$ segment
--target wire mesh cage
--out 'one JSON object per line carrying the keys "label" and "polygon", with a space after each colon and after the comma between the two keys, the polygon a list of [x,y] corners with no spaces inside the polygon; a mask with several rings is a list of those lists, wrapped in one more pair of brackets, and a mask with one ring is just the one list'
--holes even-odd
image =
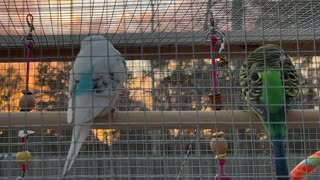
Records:
{"label": "wire mesh cage", "polygon": [[[108,179],[112,180],[137,179],[193,179],[222,179],[227,177],[218,176],[225,173],[233,180],[277,179],[273,153],[273,143],[258,117],[252,112],[251,105],[241,98],[240,68],[254,50],[263,45],[272,43],[277,45],[289,55],[299,75],[298,96],[286,120],[285,149],[289,172],[299,163],[313,154],[314,167],[319,165],[318,154],[314,154],[319,148],[319,55],[319,13],[320,2],[316,0],[141,0],[132,1],[128,0],[117,1],[105,0],[52,0],[48,1],[28,0],[2,0],[0,4],[0,99],[0,179]],[[62,174],[73,135],[72,124],[67,123],[72,69],[81,49],[81,41],[90,35],[100,35],[106,38],[121,54],[126,61],[127,78],[123,85],[117,89],[119,96],[113,106],[118,110],[112,118],[110,114],[97,118],[72,167],[64,178]],[[226,142],[224,172],[220,172],[221,158],[211,150],[212,139],[220,139],[214,133],[224,131],[224,138]],[[30,90],[34,99],[34,107],[23,112],[20,104],[23,90]],[[319,172],[307,170],[302,172],[306,179],[319,179]],[[25,130],[32,130],[30,135],[18,135],[22,132],[29,133]],[[219,92],[221,99],[217,98],[215,92]]]}

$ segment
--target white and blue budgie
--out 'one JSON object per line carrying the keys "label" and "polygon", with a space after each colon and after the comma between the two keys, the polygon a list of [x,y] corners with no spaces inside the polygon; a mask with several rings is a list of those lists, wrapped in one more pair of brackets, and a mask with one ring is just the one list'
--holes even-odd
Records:
{"label": "white and blue budgie", "polygon": [[98,118],[102,116],[106,116],[112,109],[119,94],[119,92],[127,76],[126,71],[126,64],[124,59],[118,50],[115,49],[113,45],[102,36],[96,35],[85,38],[81,43],[81,48],[79,53],[70,72],[69,87],[69,102],[67,116],[68,123],[74,123],[72,138],[71,143],[63,171],[62,176],[63,178],[71,168],[80,150],[82,145],[89,133],[95,118]]}

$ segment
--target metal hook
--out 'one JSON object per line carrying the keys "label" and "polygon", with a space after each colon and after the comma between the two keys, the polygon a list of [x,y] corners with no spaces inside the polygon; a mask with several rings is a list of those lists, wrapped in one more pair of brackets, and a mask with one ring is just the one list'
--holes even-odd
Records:
{"label": "metal hook", "polygon": [[33,23],[33,16],[29,13],[28,15],[27,13],[26,19],[29,29],[29,30],[28,34],[22,37],[21,40],[25,45],[30,46],[30,43],[34,44],[32,43],[34,42],[32,36],[32,31],[35,29]]}
{"label": "metal hook", "polygon": [[216,37],[220,42],[221,40],[220,50],[219,48],[219,53],[223,52],[225,49],[225,34],[219,30],[214,28],[213,26],[211,30],[211,31],[206,34],[206,39],[207,41],[211,41],[210,36],[214,34],[218,35]]}
{"label": "metal hook", "polygon": [[219,53],[223,52],[225,48],[225,37],[224,39],[225,34],[219,30],[217,28],[216,32],[217,32],[219,36],[216,38],[218,39],[221,41],[220,50],[219,48]]}
{"label": "metal hook", "polygon": [[29,13],[26,17],[26,20],[29,27],[29,31],[30,33],[34,30],[33,21],[33,16],[30,14]]}

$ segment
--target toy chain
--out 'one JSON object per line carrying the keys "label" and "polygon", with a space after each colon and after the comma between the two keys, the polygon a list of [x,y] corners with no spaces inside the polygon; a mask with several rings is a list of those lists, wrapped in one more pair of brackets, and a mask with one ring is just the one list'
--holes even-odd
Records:
{"label": "toy chain", "polygon": [[30,14],[29,13],[26,17],[26,20],[29,27],[29,31],[27,35],[23,36],[21,41],[24,43],[26,50],[26,60],[27,64],[26,69],[26,88],[23,92],[23,94],[32,94],[29,90],[29,74],[31,53],[34,43],[34,41],[32,35],[32,31],[34,30],[33,21],[33,16]]}
{"label": "toy chain", "polygon": [[33,21],[33,17],[30,13],[26,16],[26,20],[29,28],[29,31],[27,35],[23,36],[21,40],[25,46],[25,50],[26,68],[26,86],[25,90],[22,91],[23,96],[20,99],[19,103],[20,111],[31,111],[35,106],[35,97],[31,94],[33,94],[29,89],[29,77],[31,53],[32,50],[34,45],[34,41],[32,35],[32,31],[34,30]]}
{"label": "toy chain", "polygon": [[217,61],[215,56],[216,46],[217,42],[220,41],[221,43],[220,48],[218,54],[220,54],[224,52],[225,48],[225,42],[224,33],[223,33],[217,29],[216,29],[214,20],[211,16],[210,22],[211,26],[210,28],[210,32],[207,33],[207,35],[206,39],[211,43],[211,55],[212,75],[212,87],[211,91],[208,95],[209,100],[204,110],[208,107],[208,104],[214,105],[214,110],[221,110],[222,108],[222,99],[221,94],[218,90],[218,70],[223,67],[228,66],[228,62],[226,57],[225,55],[221,55],[219,61]]}
{"label": "toy chain", "polygon": [[[207,96],[212,97],[210,101],[213,102],[211,103],[216,102],[217,104],[221,104],[221,96],[219,92],[217,92],[218,85],[217,80],[217,69],[229,65],[225,55],[221,56],[220,60],[217,64],[214,53],[216,49],[215,48],[216,44],[219,40],[221,41],[221,45],[219,50],[219,54],[223,52],[225,48],[223,47],[225,46],[224,41],[225,43],[224,35],[223,33],[215,28],[214,21],[212,17],[211,19],[211,31],[207,33],[207,40],[210,35],[211,35],[210,42],[211,40],[211,54],[212,74],[212,88],[211,93]],[[177,178],[177,180],[179,180],[181,177],[185,164],[192,149],[192,144],[194,141],[198,133],[197,129],[195,129],[194,132],[193,136],[189,145],[184,159],[181,165]],[[221,106],[217,105],[219,106],[215,106],[216,110],[220,110]],[[212,99],[217,96],[216,101]],[[220,98],[219,102],[217,102],[217,100],[218,99]],[[218,32],[218,36],[214,36],[217,34]],[[206,105],[205,109],[205,111],[207,107]],[[218,64],[218,68],[217,67]]]}
{"label": "toy chain", "polygon": [[[267,152],[267,150],[266,146],[265,146],[263,141],[260,140],[260,145],[262,149],[265,156],[269,156]],[[270,156],[271,160],[270,158],[269,161],[268,161],[271,168],[272,174],[275,175],[276,175],[274,166],[272,164],[273,158],[274,157]],[[256,129],[252,129],[253,134],[259,139],[260,139],[260,138],[259,134],[258,134]],[[272,142],[271,145],[272,147]]]}
{"label": "toy chain", "polygon": [[185,155],[185,157],[181,165],[177,178],[177,180],[179,180],[181,177],[185,164],[192,149],[192,144],[194,141],[198,131],[196,130],[198,129],[195,129],[193,135],[191,139],[191,141],[188,147],[188,149]]}
{"label": "toy chain", "polygon": [[211,28],[210,32],[207,33],[207,40],[209,36],[211,36],[209,41],[211,42],[211,55],[212,73],[212,93],[215,94],[217,93],[218,86],[217,79],[218,75],[217,70],[217,64],[219,68],[226,64],[227,65],[225,56],[223,59],[223,61],[216,62],[215,55],[216,48],[216,44],[218,41],[219,40],[221,41],[221,45],[218,54],[219,52],[219,54],[223,52],[225,48],[224,47],[224,35],[222,32],[215,28],[215,23],[213,18],[211,18]]}

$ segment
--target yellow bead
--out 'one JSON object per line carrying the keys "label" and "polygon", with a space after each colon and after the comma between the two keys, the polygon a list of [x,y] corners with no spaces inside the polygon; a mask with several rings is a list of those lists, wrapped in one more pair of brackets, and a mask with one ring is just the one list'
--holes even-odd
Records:
{"label": "yellow bead", "polygon": [[216,155],[216,158],[221,159],[221,158],[225,158],[227,154],[228,153],[224,153],[222,154]]}
{"label": "yellow bead", "polygon": [[16,156],[16,161],[17,159],[18,164],[22,166],[23,165],[28,165],[29,161],[32,160],[32,156],[30,152],[28,151],[21,151],[23,152],[18,152]]}
{"label": "yellow bead", "polygon": [[224,136],[224,132],[220,131],[221,132],[217,132],[212,135],[214,137],[223,137]]}

